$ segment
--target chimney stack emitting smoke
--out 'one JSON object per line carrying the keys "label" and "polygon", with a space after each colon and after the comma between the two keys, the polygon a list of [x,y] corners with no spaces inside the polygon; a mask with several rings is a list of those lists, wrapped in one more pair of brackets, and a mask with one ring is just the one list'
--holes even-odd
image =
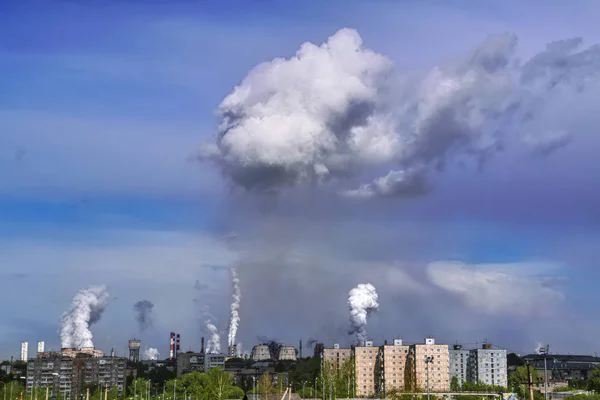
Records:
{"label": "chimney stack emitting smoke", "polygon": [[233,347],[236,343],[236,337],[239,324],[240,320],[239,314],[239,310],[241,299],[240,280],[236,269],[231,267],[230,271],[231,275],[232,289],[232,297],[230,322],[229,329],[228,340],[228,344],[229,348]]}
{"label": "chimney stack emitting smoke", "polygon": [[378,311],[379,307],[378,299],[378,295],[374,286],[370,284],[359,284],[349,292],[349,297],[348,301],[350,313],[348,334],[350,335],[355,334],[359,343],[363,342],[367,340],[366,324],[369,316],[374,312]]}
{"label": "chimney stack emitting smoke", "polygon": [[100,286],[92,286],[86,289],[79,290],[75,295],[72,301],[70,310],[62,315],[61,339],[61,348],[74,348],[79,349],[84,348],[94,348],[93,336],[90,330],[90,326],[99,321],[108,303],[109,295],[105,285]]}

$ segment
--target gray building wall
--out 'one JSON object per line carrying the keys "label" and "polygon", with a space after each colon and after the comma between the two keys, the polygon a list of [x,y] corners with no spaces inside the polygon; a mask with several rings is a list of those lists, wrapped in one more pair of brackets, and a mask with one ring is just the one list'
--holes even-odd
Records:
{"label": "gray building wall", "polygon": [[187,352],[185,353],[181,353],[177,355],[177,377],[179,377],[183,374],[190,373],[195,371],[200,372],[206,372],[213,368],[218,367],[224,369],[225,361],[225,354],[197,353]]}
{"label": "gray building wall", "polygon": [[470,351],[469,359],[471,360],[469,371],[470,375],[469,379],[472,383],[481,382],[490,385],[494,385],[507,387],[507,357],[506,350],[498,349],[474,349]]}
{"label": "gray building wall", "polygon": [[469,363],[470,351],[462,349],[449,349],[450,367],[450,377],[452,383],[452,377],[457,377],[459,385],[461,385],[465,382],[470,382],[469,377]]}

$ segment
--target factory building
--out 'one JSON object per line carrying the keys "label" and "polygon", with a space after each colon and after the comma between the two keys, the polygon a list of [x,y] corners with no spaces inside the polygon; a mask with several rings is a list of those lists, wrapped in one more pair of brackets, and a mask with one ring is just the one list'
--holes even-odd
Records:
{"label": "factory building", "polygon": [[372,341],[365,341],[362,346],[358,346],[354,347],[355,368],[356,396],[360,397],[373,396],[379,392],[378,382],[379,372],[378,367],[379,351],[379,347],[374,347]]}
{"label": "factory building", "polygon": [[129,361],[136,363],[140,362],[140,353],[141,341],[139,340],[134,339],[128,341],[129,353]]}
{"label": "factory building", "polygon": [[251,357],[251,359],[255,361],[259,361],[270,360],[271,358],[270,350],[268,346],[269,345],[255,345],[252,350]]}
{"label": "factory building", "polygon": [[187,352],[185,353],[180,353],[177,358],[177,377],[181,377],[181,375],[195,371],[200,372],[207,372],[211,369],[217,367],[224,369],[226,354],[201,353]]}
{"label": "factory building", "polygon": [[404,389],[405,385],[405,373],[406,363],[410,347],[402,344],[404,343],[401,339],[394,339],[393,344],[392,345],[384,344],[380,350],[378,363],[380,367],[379,370],[379,385],[384,394],[393,391],[398,391]]}
{"label": "factory building", "polygon": [[293,346],[281,346],[279,349],[278,355],[277,359],[280,361],[297,361],[296,350]]}
{"label": "factory building", "polygon": [[39,352],[36,358],[29,360],[27,367],[27,392],[30,393],[34,387],[48,387],[50,395],[57,398],[61,397],[78,398],[83,395],[86,387],[91,384],[96,384],[108,390],[115,388],[122,394],[125,388],[125,379],[127,359],[108,356],[98,356],[98,351],[91,351],[94,349],[86,349],[82,351],[71,349],[65,349],[61,352]]}
{"label": "factory building", "polygon": [[[548,374],[552,382],[565,382],[571,380],[575,380],[588,379],[590,374],[596,367],[600,365],[600,358],[588,355],[567,355],[554,354],[547,356],[546,363]],[[523,357],[524,361],[529,363],[535,369],[543,373],[544,369],[544,356],[539,354],[531,354]]]}
{"label": "factory building", "polygon": [[462,345],[454,345],[453,349],[449,350],[450,370],[451,379],[456,376],[459,385],[463,385],[463,383],[467,382],[471,382],[469,372],[470,360],[469,358],[470,354],[469,350],[462,349]]}

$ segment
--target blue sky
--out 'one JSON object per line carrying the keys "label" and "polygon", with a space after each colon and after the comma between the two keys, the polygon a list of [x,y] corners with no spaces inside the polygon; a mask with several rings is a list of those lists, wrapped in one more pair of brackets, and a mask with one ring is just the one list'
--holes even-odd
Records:
{"label": "blue sky", "polygon": [[[555,351],[594,353],[598,324],[588,319],[598,311],[596,264],[600,257],[595,245],[599,236],[597,138],[597,81],[567,101],[550,103],[541,125],[565,124],[572,131],[573,142],[547,157],[527,157],[519,146],[497,153],[483,169],[454,167],[431,175],[435,188],[428,196],[364,204],[331,200],[328,195],[306,193],[271,199],[234,194],[226,175],[212,164],[194,159],[202,143],[213,140],[220,122],[215,110],[256,64],[293,56],[303,42],[323,43],[341,27],[357,29],[366,47],[386,55],[400,71],[423,71],[465,54],[489,34],[511,32],[519,37],[519,54],[528,59],[553,40],[582,36],[587,46],[600,42],[600,31],[595,20],[600,6],[592,1],[550,1],[485,3],[473,1],[442,2],[430,1],[283,2],[265,1],[76,3],[4,2],[0,6],[0,195],[0,314],[0,357],[17,355],[21,341],[45,340],[51,348],[59,348],[60,317],[78,288],[107,283],[113,299],[94,331],[97,348],[124,352],[127,338],[136,335],[165,354],[169,331],[181,331],[183,348],[197,348],[203,324],[192,298],[209,307],[224,331],[231,297],[227,272],[210,266],[229,266],[247,257],[254,268],[241,269],[243,299],[239,340],[250,347],[261,334],[293,343],[313,336],[326,342],[344,341],[347,318],[346,293],[359,282],[370,281],[379,288],[381,309],[368,325],[375,340],[402,334],[410,341],[431,333],[446,341],[474,342],[486,338],[517,352],[533,351],[536,341],[550,342]],[[436,284],[427,273],[428,263],[449,260],[463,262],[467,271],[468,288]],[[150,299],[155,305],[155,326],[141,335],[136,329],[132,308],[135,300]],[[506,308],[491,311],[479,304],[514,299],[526,312],[516,315]],[[233,250],[222,238],[234,230],[242,243]],[[197,279],[211,287],[201,294],[192,289]],[[575,329],[555,328],[556,320]],[[486,274],[501,271],[505,279]]]}

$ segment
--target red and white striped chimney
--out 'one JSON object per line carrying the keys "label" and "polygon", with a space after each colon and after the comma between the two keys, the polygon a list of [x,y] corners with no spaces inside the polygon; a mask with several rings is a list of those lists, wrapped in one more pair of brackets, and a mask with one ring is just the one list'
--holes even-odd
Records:
{"label": "red and white striped chimney", "polygon": [[169,358],[172,360],[174,357],[174,351],[175,337],[175,333],[171,332],[170,335],[170,347]]}

